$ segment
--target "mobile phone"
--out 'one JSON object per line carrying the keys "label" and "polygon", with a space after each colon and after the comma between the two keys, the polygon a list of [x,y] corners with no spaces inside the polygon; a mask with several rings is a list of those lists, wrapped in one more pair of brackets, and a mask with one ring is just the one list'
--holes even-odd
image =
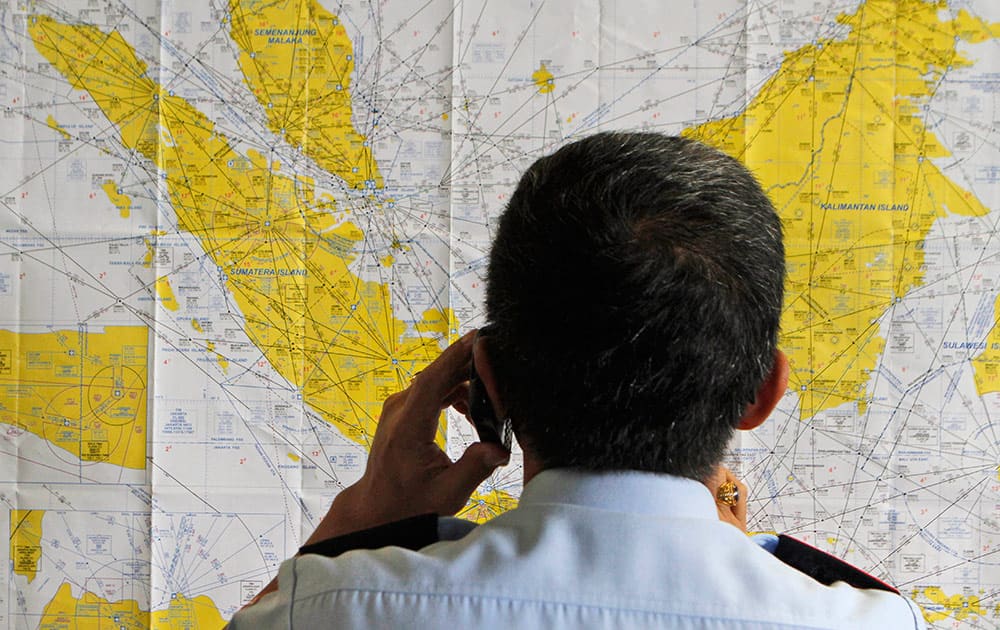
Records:
{"label": "mobile phone", "polygon": [[[509,451],[511,447],[512,430],[509,418],[499,419],[476,370],[474,359],[470,368],[469,385],[469,417],[478,434],[481,441],[497,443]],[[488,327],[483,327],[477,334],[477,338],[481,336],[488,336]]]}

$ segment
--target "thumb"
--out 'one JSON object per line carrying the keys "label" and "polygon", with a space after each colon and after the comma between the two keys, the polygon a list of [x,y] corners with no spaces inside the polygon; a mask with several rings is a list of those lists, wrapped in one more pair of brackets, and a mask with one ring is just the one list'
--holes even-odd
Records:
{"label": "thumb", "polygon": [[477,442],[469,446],[460,458],[441,475],[439,487],[441,491],[442,506],[448,514],[455,514],[463,507],[477,487],[497,468],[508,463],[510,453],[501,446],[493,443]]}

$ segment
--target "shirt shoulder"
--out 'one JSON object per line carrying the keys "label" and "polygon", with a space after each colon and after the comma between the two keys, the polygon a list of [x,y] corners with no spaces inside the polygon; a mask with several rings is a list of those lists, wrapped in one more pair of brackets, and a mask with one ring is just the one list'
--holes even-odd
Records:
{"label": "shirt shoulder", "polygon": [[417,551],[391,547],[369,551],[350,551],[336,558],[308,556],[288,561],[281,567],[278,592],[271,603],[262,599],[260,613],[274,627],[304,627],[334,615],[344,627],[367,627],[374,618],[388,625],[413,623],[415,613],[431,624],[468,624],[485,627],[696,627],[739,628],[834,628],[845,627],[915,628],[919,625],[905,599],[890,593],[857,589],[841,582],[827,587],[782,564],[733,527],[714,520],[642,518],[573,505],[534,505],[507,513],[453,541],[441,542]]}

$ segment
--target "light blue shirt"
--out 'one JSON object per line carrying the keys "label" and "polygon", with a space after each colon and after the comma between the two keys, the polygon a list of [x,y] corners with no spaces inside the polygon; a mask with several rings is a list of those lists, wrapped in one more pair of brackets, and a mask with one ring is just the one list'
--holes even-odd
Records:
{"label": "light blue shirt", "polygon": [[460,539],[436,543],[416,552],[393,547],[372,551],[351,551],[332,559],[312,554],[284,561],[279,572],[279,590],[234,617],[230,628],[471,628],[526,629],[667,627],[696,629],[833,628],[912,629],[925,627],[918,608],[903,597],[884,591],[856,589],[840,582],[827,587],[780,562],[733,526],[719,521],[713,498],[703,484],[682,478],[642,473],[587,474],[563,469],[543,471],[524,488],[519,507],[478,527]]}

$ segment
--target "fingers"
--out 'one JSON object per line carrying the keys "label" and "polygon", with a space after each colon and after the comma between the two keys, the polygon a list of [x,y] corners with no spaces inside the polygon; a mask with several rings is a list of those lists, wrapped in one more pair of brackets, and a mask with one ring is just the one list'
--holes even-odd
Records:
{"label": "fingers", "polygon": [[467,381],[461,383],[452,390],[442,403],[442,408],[453,407],[459,413],[467,417],[469,413],[469,385]]}
{"label": "fingers", "polygon": [[731,479],[728,479],[737,485],[738,493],[738,498],[736,503],[731,509],[736,519],[741,526],[741,529],[746,530],[748,495],[748,488],[742,481],[730,473]]}
{"label": "fingers", "polygon": [[447,407],[444,402],[459,384],[467,380],[471,364],[472,348],[475,331],[471,331],[450,346],[435,360],[413,378],[407,401],[407,428],[400,427],[415,439],[424,440],[433,440],[437,427],[437,417],[441,409]]}
{"label": "fingers", "polygon": [[509,453],[499,445],[481,442],[476,442],[471,445],[459,459],[440,476],[440,495],[443,499],[443,513],[454,514],[465,505],[472,493],[492,472],[509,461]]}
{"label": "fingers", "polygon": [[[746,532],[748,491],[747,486],[726,467],[720,464],[712,476],[704,483],[713,494],[720,519],[736,526]],[[731,492],[732,486],[727,488],[725,484],[735,484],[735,502],[731,501],[734,493]]]}
{"label": "fingers", "polygon": [[338,527],[346,523],[367,526],[418,513],[454,514],[465,505],[475,488],[510,457],[499,445],[479,443],[472,444],[457,462],[452,462],[435,442],[441,410],[451,406],[466,414],[468,410],[468,381],[475,333],[471,332],[447,348],[437,359],[414,376],[409,387],[385,400],[364,474],[360,480],[339,495],[329,513]]}
{"label": "fingers", "polygon": [[389,395],[384,401],[376,429],[375,436],[376,440],[395,431],[395,425],[401,421],[402,416],[401,411],[405,405],[411,390],[407,388]]}

